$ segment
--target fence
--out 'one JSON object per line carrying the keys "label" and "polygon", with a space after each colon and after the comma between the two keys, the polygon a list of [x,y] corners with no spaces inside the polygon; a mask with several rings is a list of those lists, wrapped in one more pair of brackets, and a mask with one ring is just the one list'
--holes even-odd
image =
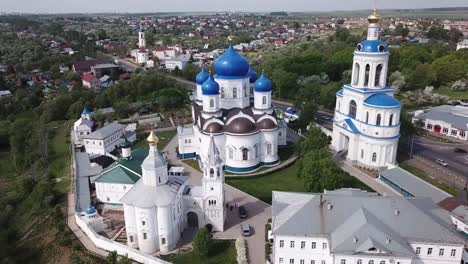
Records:
{"label": "fence", "polygon": [[138,262],[148,264],[170,264],[170,262],[165,261],[139,251],[117,242],[113,241],[98,234],[83,221],[79,215],[76,212],[74,215],[76,223],[80,228],[87,236],[95,246],[102,249],[110,252],[115,251],[120,255],[127,256],[131,259]]}

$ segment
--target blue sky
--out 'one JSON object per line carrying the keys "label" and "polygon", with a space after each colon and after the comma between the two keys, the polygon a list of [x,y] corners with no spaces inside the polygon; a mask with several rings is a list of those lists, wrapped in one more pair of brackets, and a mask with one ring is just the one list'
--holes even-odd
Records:
{"label": "blue sky", "polygon": [[[110,12],[160,12],[221,11],[293,11],[323,11],[371,9],[374,5],[374,0],[235,0],[231,1],[215,0],[111,0],[0,0],[0,12],[54,13],[85,12],[83,13]],[[376,0],[376,5],[378,9],[411,8],[446,7],[453,7],[468,6],[468,0]]]}

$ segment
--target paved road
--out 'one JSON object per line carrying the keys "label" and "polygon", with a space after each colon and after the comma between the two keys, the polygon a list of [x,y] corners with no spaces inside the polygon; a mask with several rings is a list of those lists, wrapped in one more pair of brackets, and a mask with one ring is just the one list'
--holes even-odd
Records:
{"label": "paved road", "polygon": [[[241,219],[238,217],[237,210],[228,211],[226,224],[224,232],[216,233],[214,238],[225,239],[235,239],[241,236],[240,227],[240,223],[246,223],[252,226],[253,235],[246,238],[250,263],[255,264],[265,264],[265,243],[264,239],[265,229],[265,225],[270,217],[271,219],[271,206],[268,204],[261,201],[256,198],[241,191],[229,185],[225,184],[225,189],[226,201],[232,204],[237,204],[237,206],[245,206],[249,215],[247,219]],[[164,150],[166,152],[169,163],[175,165],[184,166],[187,173],[190,178],[190,184],[201,185],[202,173],[187,165],[179,160],[176,155],[176,148],[178,144],[176,136],[169,143]]]}

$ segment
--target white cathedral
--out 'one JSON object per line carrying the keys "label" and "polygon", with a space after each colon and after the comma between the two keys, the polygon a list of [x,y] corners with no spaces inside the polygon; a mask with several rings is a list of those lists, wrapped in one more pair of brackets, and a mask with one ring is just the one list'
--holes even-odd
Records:
{"label": "white cathedral", "polygon": [[168,176],[168,168],[166,160],[157,149],[158,139],[152,131],[147,139],[150,151],[138,150],[131,152],[129,145],[124,145],[122,149],[122,159],[99,175],[95,181],[97,199],[105,204],[123,207],[128,246],[149,254],[157,252],[167,253],[175,248],[185,228],[201,228],[211,223],[213,231],[223,231],[226,218],[223,162],[213,136],[208,141],[206,151],[207,157],[203,165],[205,169],[201,186],[188,185],[189,177],[179,176]]}
{"label": "white cathedral", "polygon": [[193,124],[188,127],[178,127],[178,154],[181,159],[199,158],[203,165],[208,158],[208,150],[207,147],[212,137],[220,148],[220,156],[225,162],[225,170],[236,173],[247,173],[255,170],[263,166],[274,166],[279,163],[278,146],[286,145],[286,125],[276,118],[276,114],[271,104],[272,82],[262,73],[260,77],[249,65],[247,59],[240,55],[230,44],[226,51],[214,61],[215,76],[209,73],[203,68],[196,78],[197,89],[194,102],[192,104],[192,114]]}
{"label": "white cathedral", "polygon": [[334,118],[332,144],[333,149],[339,153],[346,155],[346,159],[357,165],[373,169],[383,168],[395,163],[399,136],[401,103],[393,97],[395,89],[386,85],[388,68],[389,52],[387,44],[379,39],[379,33],[381,18],[375,11],[368,18],[369,24],[368,28],[367,39],[357,44],[354,55],[351,84],[346,84],[336,93],[336,105]]}

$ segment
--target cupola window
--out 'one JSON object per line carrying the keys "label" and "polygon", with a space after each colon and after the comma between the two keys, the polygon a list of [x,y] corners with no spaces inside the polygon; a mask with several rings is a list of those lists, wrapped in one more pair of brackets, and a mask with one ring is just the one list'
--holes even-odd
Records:
{"label": "cupola window", "polygon": [[376,70],[375,81],[374,85],[377,86],[381,86],[380,81],[381,83],[382,71],[383,67],[382,64],[378,64],[380,65],[377,65]]}
{"label": "cupola window", "polygon": [[389,120],[389,126],[392,126],[393,124],[393,114],[391,114]]}
{"label": "cupola window", "polygon": [[233,98],[237,98],[237,89],[235,86],[233,89]]}
{"label": "cupola window", "polygon": [[243,148],[245,149],[242,149],[242,159],[245,160],[243,161],[248,160],[248,154],[249,150],[247,148]]}
{"label": "cupola window", "polygon": [[380,126],[381,124],[381,114],[378,114],[376,120],[376,126]]}
{"label": "cupola window", "polygon": [[210,108],[214,108],[214,99],[210,99],[209,104]]}
{"label": "cupola window", "polygon": [[367,64],[365,70],[365,81],[364,86],[366,86],[366,88],[369,84],[369,78],[370,70],[370,66],[371,65]]}
{"label": "cupola window", "polygon": [[262,99],[262,104],[265,105],[267,104],[267,100],[266,96],[263,96]]}

